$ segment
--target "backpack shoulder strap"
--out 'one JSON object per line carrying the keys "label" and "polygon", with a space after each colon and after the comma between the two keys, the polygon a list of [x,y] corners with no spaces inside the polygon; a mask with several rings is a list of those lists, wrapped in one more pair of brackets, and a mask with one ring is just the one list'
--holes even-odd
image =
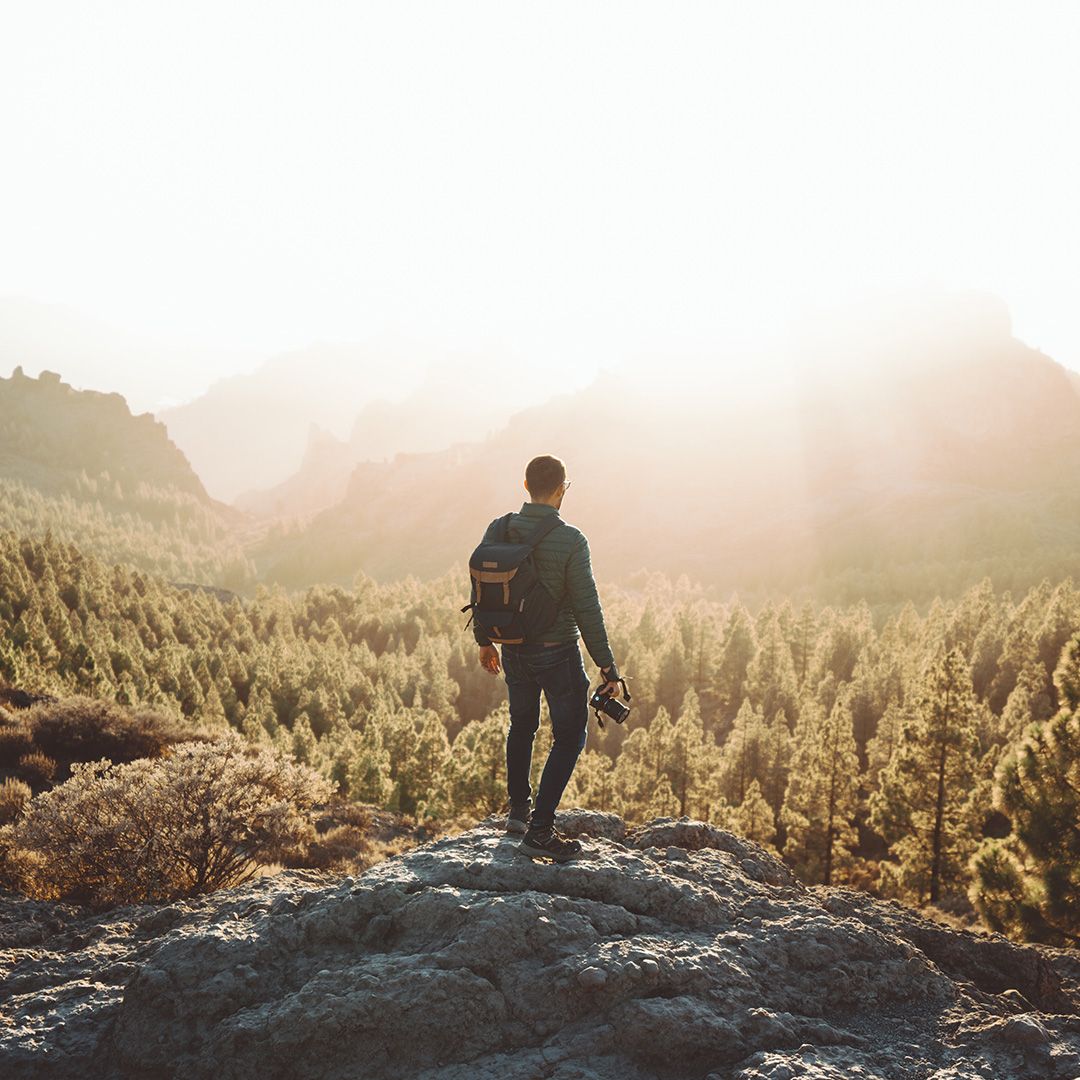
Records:
{"label": "backpack shoulder strap", "polygon": [[509,529],[513,515],[512,511],[499,519],[499,525],[497,533],[501,543],[510,543]]}
{"label": "backpack shoulder strap", "polygon": [[555,528],[559,525],[563,523],[559,515],[556,513],[551,515],[547,515],[537,524],[529,535],[523,542],[531,548],[535,548],[538,543]]}

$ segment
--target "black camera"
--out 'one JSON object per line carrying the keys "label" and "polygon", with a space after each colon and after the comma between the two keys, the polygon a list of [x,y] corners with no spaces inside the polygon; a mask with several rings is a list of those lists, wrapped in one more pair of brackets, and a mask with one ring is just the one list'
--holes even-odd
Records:
{"label": "black camera", "polygon": [[[602,729],[604,725],[602,714],[620,724],[624,722],[631,712],[630,707],[620,702],[614,694],[610,695],[602,693],[602,686],[593,692],[588,705],[594,710],[598,724]],[[629,701],[631,697],[624,678],[620,677],[616,674],[614,681],[621,685],[624,698]]]}

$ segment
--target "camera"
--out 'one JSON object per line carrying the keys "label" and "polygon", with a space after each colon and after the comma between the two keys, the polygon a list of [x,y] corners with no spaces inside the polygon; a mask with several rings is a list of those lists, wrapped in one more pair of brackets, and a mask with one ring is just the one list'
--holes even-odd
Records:
{"label": "camera", "polygon": [[[623,723],[630,714],[630,707],[624,704],[613,695],[606,695],[601,692],[601,688],[597,688],[590,697],[589,706],[594,710],[599,725],[602,729],[604,725],[601,713],[619,724]],[[625,684],[623,682],[624,692],[629,699],[629,694],[625,690]]]}

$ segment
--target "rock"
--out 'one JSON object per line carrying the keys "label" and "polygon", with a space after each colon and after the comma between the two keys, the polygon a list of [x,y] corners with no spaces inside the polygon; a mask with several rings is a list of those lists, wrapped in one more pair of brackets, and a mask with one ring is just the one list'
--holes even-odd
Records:
{"label": "rock", "polygon": [[1019,1045],[1034,1046],[1041,1046],[1049,1043],[1050,1037],[1045,1027],[1036,1019],[1029,1015],[1016,1015],[1002,1022],[1001,1031],[1003,1037]]}
{"label": "rock", "polygon": [[574,808],[556,814],[556,826],[561,833],[568,837],[577,837],[588,836],[622,842],[626,833],[626,827],[621,818],[614,814],[583,810]]}
{"label": "rock", "polygon": [[594,966],[589,966],[578,973],[577,979],[580,985],[589,988],[593,988],[600,987],[606,984],[608,977],[607,973],[604,969]]}
{"label": "rock", "polygon": [[6,1080],[146,1077],[236,1080],[385,1080],[406,1076],[424,1080],[636,1080],[716,1077],[756,1080],[918,1077],[1073,1080],[1080,1053],[1080,1022],[1071,966],[1063,983],[1053,952],[938,927],[911,911],[844,890],[804,888],[768,851],[705,823],[662,818],[628,834],[620,820],[573,810],[571,818],[586,858],[560,866],[523,859],[496,817],[467,832],[417,847],[352,878],[292,871],[193,901],[92,915],[62,906],[0,897],[0,1073]]}

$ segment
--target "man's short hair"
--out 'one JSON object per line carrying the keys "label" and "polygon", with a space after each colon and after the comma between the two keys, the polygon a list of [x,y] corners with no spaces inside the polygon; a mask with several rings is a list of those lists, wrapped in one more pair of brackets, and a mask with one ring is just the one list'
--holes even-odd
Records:
{"label": "man's short hair", "polygon": [[558,458],[548,455],[542,455],[531,460],[526,468],[525,483],[530,495],[534,499],[548,498],[566,480],[566,471],[564,463]]}

